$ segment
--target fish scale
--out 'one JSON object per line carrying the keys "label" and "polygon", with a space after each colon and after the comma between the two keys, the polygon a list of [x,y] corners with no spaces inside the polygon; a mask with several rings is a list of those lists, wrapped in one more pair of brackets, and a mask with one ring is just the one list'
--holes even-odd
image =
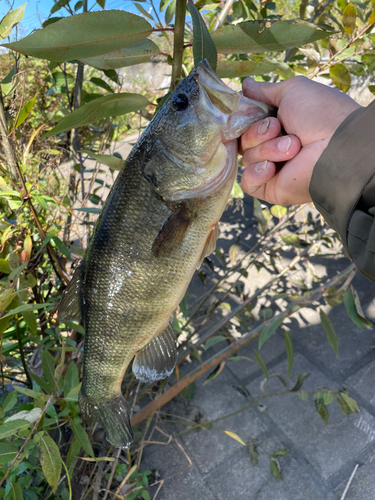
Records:
{"label": "fish scale", "polygon": [[76,319],[79,310],[85,332],[82,385],[79,401],[82,412],[93,417],[106,429],[108,441],[118,447],[127,447],[133,439],[126,402],[121,393],[121,383],[126,370],[134,357],[133,372],[140,381],[149,382],[164,378],[172,373],[177,357],[175,335],[171,326],[172,314],[182,299],[194,273],[204,257],[213,251],[217,234],[217,224],[226,205],[237,173],[237,138],[251,123],[268,115],[270,110],[266,105],[247,99],[225,86],[212,71],[207,62],[203,61],[198,68],[182,81],[144,132],[127,159],[113,186],[95,226],[86,254],[64,295],[59,310],[59,320]]}

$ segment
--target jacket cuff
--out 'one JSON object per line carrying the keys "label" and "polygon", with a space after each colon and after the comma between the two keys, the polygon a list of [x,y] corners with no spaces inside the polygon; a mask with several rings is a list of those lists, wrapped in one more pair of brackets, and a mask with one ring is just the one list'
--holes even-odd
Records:
{"label": "jacket cuff", "polygon": [[339,234],[346,249],[348,250],[348,227],[352,216],[361,198],[362,193],[375,174],[374,162],[368,147],[374,143],[375,119],[375,101],[366,108],[359,108],[349,115],[338,127],[314,168],[309,188],[310,194],[316,207],[326,220]]}

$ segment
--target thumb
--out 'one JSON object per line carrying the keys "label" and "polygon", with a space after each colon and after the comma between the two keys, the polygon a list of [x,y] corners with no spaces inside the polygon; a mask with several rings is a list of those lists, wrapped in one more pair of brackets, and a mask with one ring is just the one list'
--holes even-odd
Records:
{"label": "thumb", "polygon": [[279,107],[279,106],[284,94],[284,87],[283,82],[277,83],[269,83],[257,82],[248,76],[243,82],[242,88],[244,96],[263,102],[266,104],[276,106],[274,107]]}

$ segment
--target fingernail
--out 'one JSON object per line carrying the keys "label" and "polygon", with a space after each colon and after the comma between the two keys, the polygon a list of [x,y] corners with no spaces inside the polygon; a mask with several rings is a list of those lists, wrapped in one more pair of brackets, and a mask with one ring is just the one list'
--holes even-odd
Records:
{"label": "fingernail", "polygon": [[269,118],[265,118],[259,125],[257,130],[259,135],[262,135],[266,133],[269,127],[269,122],[270,124]]}
{"label": "fingernail", "polygon": [[290,147],[291,143],[291,139],[289,136],[285,136],[287,137],[283,137],[278,143],[277,148],[281,153],[287,153]]}
{"label": "fingernail", "polygon": [[267,167],[268,161],[266,160],[267,161],[260,162],[256,164],[255,168],[255,172],[260,173],[265,171]]}

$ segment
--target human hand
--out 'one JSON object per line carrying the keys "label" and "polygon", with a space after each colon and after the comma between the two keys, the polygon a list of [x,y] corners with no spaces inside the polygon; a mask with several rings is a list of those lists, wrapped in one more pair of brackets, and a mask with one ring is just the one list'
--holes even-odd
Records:
{"label": "human hand", "polygon": [[[242,161],[245,168],[242,177],[241,185],[243,190],[252,196],[273,204],[290,205],[312,201],[309,192],[309,185],[314,167],[335,131],[345,118],[360,106],[348,96],[340,91],[312,81],[304,77],[299,76],[274,84],[256,82],[249,77],[243,81],[243,92],[245,96],[278,107],[277,119],[270,117],[254,124],[242,136],[240,149],[243,153]],[[282,127],[288,135],[278,137]],[[285,162],[284,166],[276,165],[281,162]]]}

